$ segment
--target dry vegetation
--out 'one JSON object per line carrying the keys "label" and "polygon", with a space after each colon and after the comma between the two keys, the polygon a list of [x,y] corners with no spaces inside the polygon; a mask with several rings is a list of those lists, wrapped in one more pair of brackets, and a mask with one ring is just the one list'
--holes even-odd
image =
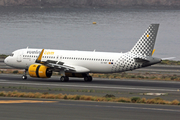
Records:
{"label": "dry vegetation", "polygon": [[2,54],[0,54],[0,59],[4,59],[9,55]]}
{"label": "dry vegetation", "polygon": [[73,95],[59,94],[40,93],[39,92],[35,93],[28,92],[30,93],[14,91],[12,92],[8,91],[10,92],[1,91],[3,92],[0,92],[0,96],[5,97],[20,97],[33,98],[37,98],[54,99],[58,99],[75,100],[79,100],[96,101],[102,101],[109,102],[107,101],[114,102],[119,102],[134,103],[138,103],[155,104],[159,104],[176,105],[180,105],[180,102],[178,100],[168,101],[164,100],[160,98],[149,99],[137,97],[128,98],[122,97],[117,98],[113,95],[107,95],[103,97],[94,96],[78,95]]}
{"label": "dry vegetation", "polygon": [[176,61],[168,60],[164,60],[159,64],[170,65],[180,65],[180,61]]}
{"label": "dry vegetation", "polygon": [[113,78],[118,79],[142,79],[157,80],[167,80],[180,81],[180,75],[172,74],[163,74],[147,73],[126,73],[125,72],[121,73],[107,74],[92,74],[93,77],[102,78],[104,78],[115,79]]}

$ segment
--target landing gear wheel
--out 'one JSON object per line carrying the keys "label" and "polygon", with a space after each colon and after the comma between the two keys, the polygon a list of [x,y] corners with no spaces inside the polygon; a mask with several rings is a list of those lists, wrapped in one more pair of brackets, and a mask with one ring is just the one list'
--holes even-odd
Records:
{"label": "landing gear wheel", "polygon": [[92,80],[92,76],[88,76],[88,77],[89,80],[87,81],[91,82]]}
{"label": "landing gear wheel", "polygon": [[27,69],[25,69],[24,74],[22,77],[23,80],[27,79],[27,74],[26,76]]}
{"label": "landing gear wheel", "polygon": [[69,77],[65,76],[62,76],[60,79],[61,82],[68,82],[69,81]]}
{"label": "landing gear wheel", "polygon": [[28,76],[24,75],[22,77],[23,80],[27,79],[27,77]]}
{"label": "landing gear wheel", "polygon": [[85,76],[84,79],[85,82],[91,82],[92,81],[92,77],[90,76]]}

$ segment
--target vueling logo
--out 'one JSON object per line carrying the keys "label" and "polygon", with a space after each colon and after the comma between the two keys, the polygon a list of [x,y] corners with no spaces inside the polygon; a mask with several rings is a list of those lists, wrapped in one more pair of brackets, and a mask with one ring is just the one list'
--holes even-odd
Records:
{"label": "vueling logo", "polygon": [[54,52],[46,51],[45,50],[44,55],[54,55]]}

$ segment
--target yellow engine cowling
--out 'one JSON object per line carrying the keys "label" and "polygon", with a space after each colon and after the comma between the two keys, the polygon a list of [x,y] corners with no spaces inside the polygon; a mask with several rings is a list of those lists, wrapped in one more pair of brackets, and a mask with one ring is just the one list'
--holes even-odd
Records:
{"label": "yellow engine cowling", "polygon": [[49,68],[43,65],[35,64],[33,64],[29,66],[28,72],[31,77],[45,78],[49,78],[52,76],[52,72],[53,71],[49,70]]}

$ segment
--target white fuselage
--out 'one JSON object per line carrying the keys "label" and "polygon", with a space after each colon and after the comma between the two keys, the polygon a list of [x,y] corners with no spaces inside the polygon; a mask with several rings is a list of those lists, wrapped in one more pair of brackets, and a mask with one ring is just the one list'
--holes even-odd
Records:
{"label": "white fuselage", "polygon": [[[132,70],[143,67],[158,63],[160,61],[158,58],[158,61],[149,62],[145,64],[142,62],[138,62],[133,58],[136,58],[139,56],[130,52],[124,53],[120,53],[102,52],[98,52],[92,51],[94,52],[86,51],[77,51],[63,50],[45,49],[41,60],[44,61],[52,60],[53,61],[65,63],[62,65],[69,66],[75,68],[74,74],[75,73],[112,73],[121,72],[125,71]],[[30,65],[35,64],[37,64],[35,62],[39,55],[42,49],[20,49],[13,52],[12,55],[8,56],[4,61],[7,65],[17,68],[26,69],[28,69]]]}
{"label": "white fuselage", "polygon": [[[44,53],[43,54],[42,61],[51,60],[55,61],[59,61],[63,62],[68,65],[73,66],[80,66],[88,69],[90,71],[84,71],[87,72],[92,72],[109,73],[113,72],[112,69],[113,66],[120,56],[122,56],[122,53],[118,53],[102,52],[98,52],[92,51],[94,52],[86,51],[75,51],[63,50],[45,49]],[[17,50],[12,53],[13,55],[10,56],[5,59],[5,63],[10,66],[17,68],[28,69],[29,66],[35,63],[35,61],[39,55],[42,49],[20,49],[18,50]]]}

